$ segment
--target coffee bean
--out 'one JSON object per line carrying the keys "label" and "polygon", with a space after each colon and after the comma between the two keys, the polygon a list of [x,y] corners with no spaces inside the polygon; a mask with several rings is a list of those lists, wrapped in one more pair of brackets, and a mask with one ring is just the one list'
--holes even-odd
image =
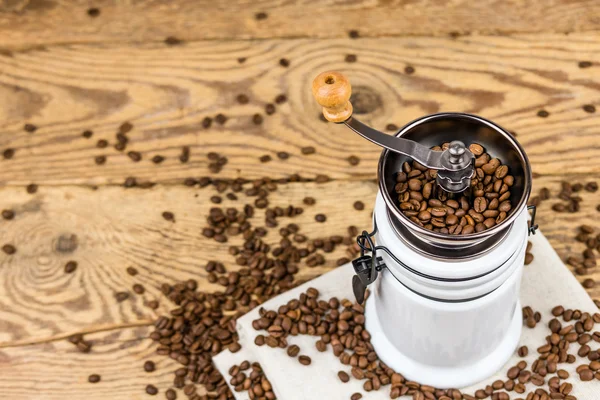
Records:
{"label": "coffee bean", "polygon": [[415,72],[415,68],[414,67],[409,65],[404,68],[404,72],[409,75],[413,74]]}
{"label": "coffee bean", "polygon": [[363,397],[362,394],[357,392],[357,393],[352,394],[350,398],[350,400],[359,400]]}
{"label": "coffee bean", "polygon": [[106,156],[102,155],[100,155],[95,157],[95,162],[97,165],[101,165],[105,164],[106,160]]}
{"label": "coffee bean", "polygon": [[38,129],[36,125],[30,123],[26,123],[24,126],[24,130],[29,133],[33,133],[34,132]]}
{"label": "coffee bean", "polygon": [[91,351],[91,347],[92,347],[90,342],[87,342],[82,340],[76,343],[76,345],[78,350],[83,353],[88,353]]}
{"label": "coffee bean", "polygon": [[353,205],[354,209],[360,211],[364,210],[365,206],[363,202],[361,201],[355,201]]}
{"label": "coffee bean", "polygon": [[224,115],[225,114],[220,113],[215,116],[215,121],[220,125],[224,125],[228,118]]}
{"label": "coffee bean", "polygon": [[101,378],[101,376],[97,374],[91,374],[90,376],[89,374],[88,381],[91,383],[96,383],[100,382]]}
{"label": "coffee bean", "polygon": [[164,39],[164,43],[169,46],[176,46],[182,44],[183,42],[182,40],[176,37],[172,36],[169,36]]}
{"label": "coffee bean", "polygon": [[2,248],[3,252],[8,255],[12,255],[16,253],[16,247],[10,244],[4,244]]}
{"label": "coffee bean", "polygon": [[165,158],[163,156],[159,155],[154,155],[156,156],[152,157],[151,161],[156,164],[159,164],[163,162]]}
{"label": "coffee bean", "polygon": [[249,98],[247,95],[243,94],[238,94],[240,95],[237,95],[236,99],[239,104],[245,104],[249,103]]}
{"label": "coffee bean", "polygon": [[594,105],[588,104],[587,104],[583,106],[583,110],[588,113],[595,113],[596,109]]}
{"label": "coffee bean", "polygon": [[587,182],[585,186],[585,190],[592,193],[597,191],[598,190],[598,186],[597,182]]}
{"label": "coffee bean", "polygon": [[588,68],[592,66],[592,62],[588,61],[580,61],[578,64],[579,68]]}
{"label": "coffee bean", "polygon": [[118,303],[122,302],[128,299],[129,297],[129,293],[125,292],[118,292],[116,293],[115,294],[115,298]]}
{"label": "coffee bean", "polygon": [[528,347],[526,346],[520,346],[518,349],[518,355],[521,357],[526,357],[528,354]]}
{"label": "coffee bean", "polygon": [[142,156],[140,152],[134,151],[129,151],[127,154],[130,159],[135,162],[139,162],[142,158]]}
{"label": "coffee bean", "polygon": [[98,17],[100,14],[100,10],[99,8],[92,7],[87,10],[88,17],[89,16],[93,18]]}
{"label": "coffee bean", "polygon": [[285,152],[286,151],[282,151],[277,153],[278,158],[282,160],[287,160],[289,157],[289,153]]}
{"label": "coffee bean", "polygon": [[36,184],[30,183],[32,184],[27,185],[26,189],[27,193],[31,194],[35,194],[36,193],[38,189],[38,185]]}
{"label": "coffee bean", "polygon": [[271,161],[272,159],[270,155],[264,155],[259,158],[259,159],[261,163],[265,163]]}
{"label": "coffee bean", "polygon": [[180,162],[182,163],[186,163],[189,161],[190,155],[190,147],[188,146],[183,146],[182,148],[182,152],[179,157]]}
{"label": "coffee bean", "polygon": [[356,156],[352,155],[347,158],[349,159],[347,159],[350,165],[355,166],[359,164],[360,163],[360,159]]}
{"label": "coffee bean", "polygon": [[165,393],[165,396],[167,400],[175,400],[177,399],[177,395],[175,391],[176,390],[171,389],[167,389]]}
{"label": "coffee bean", "polygon": [[346,372],[342,371],[338,371],[337,376],[338,374],[338,377],[343,383],[347,383],[350,379],[349,375]]}
{"label": "coffee bean", "polygon": [[67,273],[71,273],[75,271],[78,265],[79,264],[75,261],[69,261],[65,264],[64,268],[64,272]]}
{"label": "coffee bean", "polygon": [[545,118],[549,116],[550,115],[548,111],[542,109],[537,112],[537,116],[541,118]]}
{"label": "coffee bean", "polygon": [[593,288],[595,285],[596,284],[594,280],[590,278],[586,279],[585,279],[582,284],[584,288],[589,289]]}
{"label": "coffee bean", "polygon": [[145,362],[143,367],[145,372],[151,372],[155,371],[155,364],[153,361],[149,360]]}
{"label": "coffee bean", "polygon": [[590,381],[594,379],[594,372],[589,369],[584,369],[580,371],[579,372],[579,377],[581,381]]}
{"label": "coffee bean", "polygon": [[143,285],[139,284],[134,284],[132,288],[135,293],[140,295],[144,293],[145,291],[145,289]]}
{"label": "coffee bean", "polygon": [[309,356],[301,355],[298,358],[299,362],[303,365],[307,366],[311,364],[311,359]]}
{"label": "coffee bean", "polygon": [[529,265],[532,261],[533,263],[534,258],[533,254],[529,253],[526,253],[525,258],[524,264],[527,265]]}
{"label": "coffee bean", "polygon": [[212,124],[212,118],[208,117],[205,117],[202,121],[202,127],[206,129],[208,129]]}
{"label": "coffee bean", "polygon": [[96,146],[98,148],[106,148],[108,145],[108,141],[103,139],[101,139],[97,141]]}
{"label": "coffee bean", "polygon": [[169,211],[165,211],[162,213],[162,217],[166,220],[171,222],[175,222],[175,217],[173,213]]}
{"label": "coffee bean", "polygon": [[150,384],[146,386],[145,390],[148,395],[154,395],[158,394],[158,389],[153,385]]}
{"label": "coffee bean", "polygon": [[348,33],[349,37],[353,39],[359,38],[360,36],[359,31],[357,30],[350,30]]}
{"label": "coffee bean", "polygon": [[268,115],[272,115],[275,113],[276,109],[276,108],[273,104],[269,103],[265,105],[265,113]]}
{"label": "coffee bean", "polygon": [[255,14],[255,19],[258,20],[263,20],[268,18],[268,14],[265,12],[259,12]]}
{"label": "coffee bean", "polygon": [[322,223],[326,221],[327,217],[323,214],[319,214],[315,215],[315,220],[318,222]]}
{"label": "coffee bean", "polygon": [[14,218],[15,214],[13,210],[5,209],[1,211],[1,214],[3,219],[7,220],[11,220]]}
{"label": "coffee bean", "polygon": [[279,65],[283,67],[288,67],[290,65],[290,61],[284,58],[281,58],[279,61]]}
{"label": "coffee bean", "polygon": [[282,104],[286,102],[287,100],[287,98],[285,94],[279,94],[275,99],[275,103],[278,104]]}
{"label": "coffee bean", "polygon": [[391,131],[398,131],[398,127],[395,124],[391,123],[386,125],[386,130]]}
{"label": "coffee bean", "polygon": [[307,155],[313,154],[317,151],[316,150],[313,146],[305,146],[307,147],[302,147],[301,150],[302,154]]}
{"label": "coffee bean", "polygon": [[128,267],[127,267],[126,271],[129,275],[134,276],[138,274],[138,270],[134,267],[130,267],[132,266]]}
{"label": "coffee bean", "polygon": [[5,149],[3,153],[3,158],[7,160],[12,159],[15,153],[15,150],[11,148],[7,148],[9,149]]}
{"label": "coffee bean", "polygon": [[257,113],[253,115],[252,120],[255,125],[259,125],[262,124],[263,120],[263,116]]}
{"label": "coffee bean", "polygon": [[356,62],[357,60],[357,56],[354,54],[349,54],[345,56],[345,62],[352,63]]}

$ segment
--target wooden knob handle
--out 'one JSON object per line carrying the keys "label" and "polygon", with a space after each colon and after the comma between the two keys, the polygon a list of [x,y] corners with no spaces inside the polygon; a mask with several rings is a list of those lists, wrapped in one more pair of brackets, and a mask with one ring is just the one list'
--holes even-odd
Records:
{"label": "wooden knob handle", "polygon": [[351,87],[350,83],[345,76],[338,72],[332,71],[328,71],[320,74],[315,78],[312,84],[312,91],[316,100],[323,108],[323,114],[328,121],[337,123],[342,122],[351,117],[353,111],[353,107],[349,101],[351,94]]}

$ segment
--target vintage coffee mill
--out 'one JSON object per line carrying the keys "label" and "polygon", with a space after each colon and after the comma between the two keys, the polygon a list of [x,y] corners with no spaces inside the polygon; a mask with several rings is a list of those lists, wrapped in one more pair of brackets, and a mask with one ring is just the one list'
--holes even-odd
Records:
{"label": "vintage coffee mill", "polygon": [[[372,284],[371,295],[366,303],[366,326],[372,336],[372,343],[381,359],[389,366],[411,379],[440,388],[464,387],[491,376],[505,364],[516,348],[521,334],[522,316],[519,293],[528,235],[535,233],[535,207],[529,223],[527,202],[531,191],[531,168],[524,150],[511,134],[492,122],[474,115],[459,113],[442,113],[425,116],[405,125],[393,137],[365,125],[352,116],[351,85],[341,73],[330,71],[318,75],[313,82],[313,95],[322,107],[325,118],[329,121],[345,125],[366,139],[384,148],[381,154],[378,167],[379,192],[376,199],[373,216],[373,232],[364,231],[357,239],[362,249],[360,258],[353,261],[355,273],[352,283],[357,300],[363,303],[366,287]],[[467,234],[456,235],[427,229],[409,218],[399,209],[396,190],[396,177],[404,162],[416,161],[426,167],[437,170],[437,190],[443,190],[447,198],[455,196],[471,196],[471,182],[476,178],[475,157],[467,147],[474,142],[482,145],[491,156],[500,159],[514,177],[509,199],[512,206],[505,219],[491,228]],[[442,152],[430,149],[443,143],[449,143]]]}

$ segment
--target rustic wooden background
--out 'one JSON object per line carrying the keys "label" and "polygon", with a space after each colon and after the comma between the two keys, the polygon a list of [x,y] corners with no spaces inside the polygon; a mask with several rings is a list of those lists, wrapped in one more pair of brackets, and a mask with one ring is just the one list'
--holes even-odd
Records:
{"label": "rustic wooden background", "polygon": [[[583,111],[584,104],[600,105],[600,5],[592,0],[501,1],[431,0],[284,1],[142,0],[0,0],[0,150],[16,149],[12,160],[0,159],[0,209],[15,209],[14,221],[0,220],[0,244],[11,243],[18,249],[15,255],[0,254],[0,394],[9,399],[139,399],[147,383],[169,384],[175,364],[154,354],[151,341],[146,338],[152,319],[169,308],[165,301],[156,312],[143,305],[146,300],[159,299],[158,284],[196,277],[206,289],[204,263],[217,257],[227,263],[234,262],[224,246],[200,237],[214,189],[185,188],[183,179],[209,175],[207,153],[214,150],[230,160],[218,177],[281,178],[296,172],[311,179],[322,173],[332,178],[328,183],[307,182],[284,185],[271,197],[272,203],[299,204],[307,194],[317,199],[316,209],[329,215],[326,224],[317,224],[310,212],[298,217],[304,231],[315,236],[338,234],[351,224],[368,228],[370,210],[355,211],[351,205],[358,199],[371,206],[376,192],[375,175],[379,150],[344,128],[322,122],[309,90],[312,78],[324,69],[339,69],[349,76],[353,84],[355,109],[366,122],[382,130],[391,122],[399,126],[421,115],[441,111],[460,111],[480,114],[515,132],[527,151],[535,172],[534,193],[547,186],[556,197],[561,181],[578,182],[600,181],[600,130],[596,114]],[[598,226],[600,193],[584,193],[581,212],[561,215],[550,210],[556,198],[540,205],[538,224],[562,257],[581,253],[584,246],[573,239],[581,222]],[[112,148],[118,126],[126,120],[134,124],[128,149],[142,152],[143,160],[137,163]],[[252,116],[282,93],[289,99],[260,125],[252,124]],[[95,344],[91,354],[80,354],[64,337],[81,332]],[[143,282],[148,292],[117,304],[113,294]],[[127,177],[158,183],[152,189],[126,189],[121,186]],[[323,267],[301,270],[300,276],[308,278],[335,267],[335,256]],[[222,112],[228,121],[204,130],[202,120]],[[183,165],[177,158],[183,145],[191,146],[191,160]],[[150,376],[141,367],[147,358],[157,361],[157,371]],[[65,274],[62,267],[70,259],[80,263],[76,273]],[[87,375],[101,373],[102,384],[89,385]],[[136,266],[141,272],[135,279],[125,273],[126,266]],[[175,212],[176,224],[163,220],[162,211]],[[249,105],[237,104],[236,96],[243,93],[250,97]],[[32,182],[40,186],[38,192],[30,195],[24,188]],[[303,155],[300,148],[314,145],[317,154]],[[349,166],[348,155],[360,156],[359,166]],[[95,147],[98,138],[110,141],[106,150]],[[107,155],[106,165],[95,165],[94,156]],[[33,134],[23,130],[25,122],[39,126]],[[161,165],[149,161],[157,154],[167,157]],[[286,161],[276,158],[279,150],[291,153]],[[600,286],[587,290],[592,297],[600,297]],[[81,137],[86,128],[95,132],[91,140]],[[257,159],[267,153],[274,161],[264,164]],[[546,119],[536,116],[542,108],[550,114]],[[357,55],[354,63],[344,62],[348,54]],[[278,64],[282,57],[290,61],[288,68]],[[89,16],[90,7],[100,10],[96,17]],[[350,30],[358,30],[359,38],[349,38]],[[243,199],[223,204],[245,204]]]}

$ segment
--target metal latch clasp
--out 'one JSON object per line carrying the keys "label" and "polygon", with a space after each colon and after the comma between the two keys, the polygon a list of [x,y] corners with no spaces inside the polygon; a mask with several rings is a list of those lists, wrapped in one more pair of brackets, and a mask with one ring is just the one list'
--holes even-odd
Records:
{"label": "metal latch clasp", "polygon": [[[357,237],[357,242],[361,249],[361,256],[352,261],[355,274],[352,279],[353,292],[358,303],[361,304],[364,302],[366,290],[367,286],[374,282],[377,278],[379,271],[386,267],[382,257],[377,257],[376,252],[378,248],[374,246],[372,238],[376,232],[376,228],[371,234],[365,231]],[[372,255],[365,255],[365,251],[370,251]]]}
{"label": "metal latch clasp", "polygon": [[535,224],[536,210],[536,206],[534,205],[531,205],[527,206],[528,211],[531,211],[531,219],[529,223],[528,230],[528,235],[535,235],[536,232],[538,228],[538,224]]}

